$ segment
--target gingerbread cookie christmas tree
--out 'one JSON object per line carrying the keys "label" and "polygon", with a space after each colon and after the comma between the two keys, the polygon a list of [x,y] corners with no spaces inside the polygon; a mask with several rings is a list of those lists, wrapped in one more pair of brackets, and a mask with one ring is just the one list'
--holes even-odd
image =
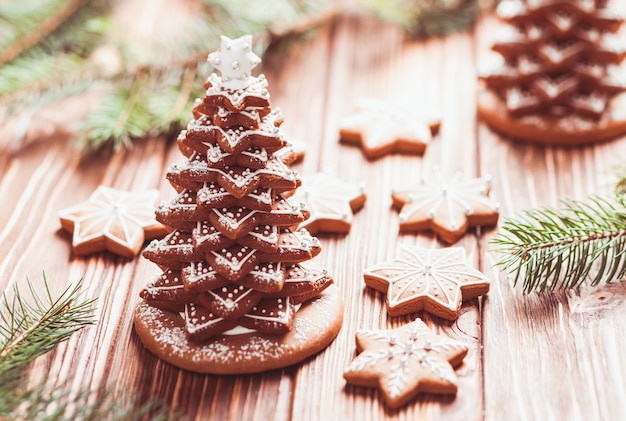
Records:
{"label": "gingerbread cookie christmas tree", "polygon": [[535,143],[569,145],[593,142],[611,138],[626,132],[626,84],[622,62],[626,54],[626,46],[615,35],[624,20],[611,12],[611,2],[604,0],[578,0],[566,1],[544,0],[505,0],[498,6],[498,14],[505,24],[492,49],[502,57],[500,64],[480,74],[485,89],[479,94],[478,114],[495,129],[514,138]]}
{"label": "gingerbread cookie christmas tree", "polygon": [[279,128],[283,120],[280,110],[271,107],[265,76],[251,76],[251,69],[261,61],[251,50],[251,35],[233,40],[223,37],[220,49],[209,55],[208,60],[221,74],[212,73],[205,83],[206,95],[194,106],[194,118],[178,137],[179,149],[188,160],[169,169],[167,178],[179,194],[169,203],[163,203],[156,210],[156,219],[173,230],[164,238],[153,241],[144,252],[144,256],[161,267],[164,271],[141,292],[142,301],[134,314],[136,331],[146,347],[160,358],[180,367],[199,372],[226,374],[258,372],[294,364],[326,347],[338,333],[342,317],[342,305],[332,278],[323,271],[300,265],[321,252],[320,243],[305,230],[293,230],[311,214],[304,205],[286,197],[301,185],[300,176],[289,168],[291,154],[276,153],[288,145]]}

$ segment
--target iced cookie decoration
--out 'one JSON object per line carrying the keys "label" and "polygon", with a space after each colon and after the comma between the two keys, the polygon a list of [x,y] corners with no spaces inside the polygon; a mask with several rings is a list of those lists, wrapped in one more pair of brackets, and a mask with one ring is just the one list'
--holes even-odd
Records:
{"label": "iced cookie decoration", "polygon": [[441,249],[427,249],[403,244],[393,260],[376,265],[365,270],[363,276],[366,285],[386,294],[387,313],[391,316],[400,316],[420,311],[424,311],[447,320],[456,320],[463,302],[488,293],[491,283],[483,274],[466,263],[465,251],[461,246]]}
{"label": "iced cookie decoration", "polygon": [[433,334],[421,319],[416,320],[399,328],[390,330],[361,330],[356,333],[356,346],[359,353],[345,370],[343,376],[349,385],[379,388],[388,406],[392,408],[398,408],[408,403],[420,393],[446,394],[453,395],[457,393],[457,379],[454,369],[460,365],[468,351],[468,346],[440,335]]}
{"label": "iced cookie decoration", "polygon": [[223,37],[219,51],[210,54],[208,60],[221,74],[212,73],[205,82],[206,94],[194,105],[193,118],[178,137],[179,149],[185,158],[184,162],[172,165],[166,176],[178,194],[172,200],[160,204],[156,210],[156,219],[173,229],[167,236],[148,245],[142,254],[161,268],[162,272],[140,292],[141,300],[136,309],[134,319],[136,332],[147,349],[163,360],[187,370],[206,373],[227,374],[260,372],[294,364],[322,350],[336,337],[342,322],[342,303],[333,280],[325,271],[302,265],[321,252],[320,242],[306,230],[293,228],[307,220],[311,213],[304,204],[289,197],[302,185],[301,177],[288,167],[295,157],[280,129],[283,118],[279,110],[270,106],[266,77],[251,75],[250,70],[260,61],[250,50],[251,36],[233,40]]}
{"label": "iced cookie decoration", "polygon": [[440,120],[421,121],[418,115],[409,108],[401,108],[381,101],[368,99],[360,101],[353,114],[343,119],[340,123],[339,138],[342,143],[359,145],[368,159],[373,160],[392,153],[423,155],[428,144],[440,128]]}
{"label": "iced cookie decoration", "polygon": [[438,171],[434,173],[435,181],[424,180],[418,185],[393,189],[392,193],[393,205],[399,210],[400,228],[401,232],[431,230],[447,243],[455,243],[470,227],[479,226],[492,226],[497,224],[499,213],[499,204],[491,200],[489,196],[490,188],[490,177],[475,178],[464,180],[459,172],[448,180]]}
{"label": "iced cookie decoration", "polygon": [[72,247],[74,254],[82,256],[106,250],[115,254],[130,258],[135,257],[139,252],[145,241],[160,237],[167,233],[167,229],[155,219],[154,208],[159,199],[159,190],[153,190],[138,192],[129,192],[100,185],[87,200],[69,208],[62,210],[59,214],[61,225],[64,230],[72,234]]}
{"label": "iced cookie decoration", "polygon": [[308,175],[302,177],[302,186],[297,190],[292,199],[306,204],[311,213],[310,217],[300,225],[302,227],[313,233],[325,232],[346,233],[351,229],[353,214],[364,206],[366,200],[363,185],[345,182],[326,172],[321,172]]}
{"label": "iced cookie decoration", "polygon": [[503,25],[492,47],[497,62],[488,64],[478,73],[484,88],[478,98],[478,112],[481,118],[495,129],[513,138],[534,143],[561,145],[572,145],[599,141],[626,133],[626,70],[621,63],[626,55],[626,44],[616,34],[624,20],[611,11],[611,4],[618,3],[599,0],[555,1],[549,0],[503,0],[497,9]]}
{"label": "iced cookie decoration", "polygon": [[251,75],[252,69],[258,65],[261,61],[259,57],[252,51],[252,35],[246,35],[234,40],[222,35],[219,50],[208,54],[208,61],[221,75],[221,87],[230,90],[243,90],[251,85],[253,79]]}

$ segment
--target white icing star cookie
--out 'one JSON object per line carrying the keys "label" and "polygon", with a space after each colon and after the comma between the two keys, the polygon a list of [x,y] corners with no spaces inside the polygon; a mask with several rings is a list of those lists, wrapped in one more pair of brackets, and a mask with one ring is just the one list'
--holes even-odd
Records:
{"label": "white icing star cookie", "polygon": [[407,187],[393,190],[392,197],[394,206],[400,209],[400,231],[409,231],[432,230],[448,243],[455,243],[471,226],[489,226],[497,224],[499,213],[499,204],[489,199],[490,183],[490,178],[486,177],[466,180],[461,180],[461,174],[457,173],[453,178],[446,180],[437,172],[435,181],[423,180],[421,184],[414,187]]}
{"label": "white icing star cookie", "polygon": [[343,120],[340,124],[339,138],[341,142],[360,145],[367,159],[375,159],[391,153],[399,153],[423,155],[425,150],[433,135],[439,130],[440,120],[434,120],[428,123],[422,121],[412,112],[404,108],[373,100],[364,100],[357,107],[355,113]]}
{"label": "white icing star cookie", "polygon": [[209,63],[221,73],[222,82],[222,86],[227,89],[238,90],[248,87],[251,83],[251,70],[261,62],[260,58],[251,51],[252,41],[252,35],[245,35],[234,40],[222,35],[220,47],[217,51],[209,54],[208,59]]}
{"label": "white icing star cookie", "polygon": [[61,211],[59,215],[61,224],[63,229],[73,234],[72,243],[73,250],[76,255],[85,255],[105,250],[129,258],[136,256],[145,240],[156,238],[167,234],[167,229],[155,220],[155,205],[159,197],[159,190],[153,190],[138,192],[129,192],[103,186],[99,186],[86,201]]}
{"label": "white icing star cookie", "polygon": [[442,249],[429,249],[406,245],[402,245],[396,257],[391,261],[379,264],[365,270],[363,275],[366,285],[386,294],[388,314],[392,316],[404,315],[423,310],[437,316],[450,320],[457,319],[462,302],[487,293],[490,287],[490,282],[481,272],[467,265],[465,251],[461,246]]}
{"label": "white icing star cookie", "polygon": [[300,225],[312,233],[326,232],[347,233],[351,227],[354,212],[362,208],[366,200],[366,196],[361,185],[354,184],[345,182],[330,174],[323,172],[302,176],[302,186],[292,195],[292,201],[304,203],[311,212],[311,216]]}
{"label": "white icing star cookie", "polygon": [[379,387],[386,402],[391,408],[401,407],[420,393],[457,394],[457,379],[453,368],[460,365],[468,351],[468,347],[461,343],[442,336],[433,334],[421,319],[417,319],[413,322],[393,330],[361,330],[356,333],[356,346],[360,353],[345,370],[343,376],[349,384],[368,387]]}

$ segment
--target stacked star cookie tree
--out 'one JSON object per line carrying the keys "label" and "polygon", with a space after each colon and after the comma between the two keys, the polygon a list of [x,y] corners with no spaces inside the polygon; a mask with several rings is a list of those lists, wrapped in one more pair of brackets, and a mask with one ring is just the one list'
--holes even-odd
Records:
{"label": "stacked star cookie tree", "polygon": [[341,321],[341,305],[334,287],[327,289],[334,281],[325,272],[299,265],[321,252],[319,242],[304,229],[291,230],[310,215],[304,205],[289,200],[284,197],[302,184],[297,173],[288,167],[292,155],[283,151],[287,144],[279,128],[283,120],[280,110],[271,108],[265,76],[251,76],[250,70],[261,61],[251,50],[251,35],[233,40],[223,37],[220,49],[210,54],[208,60],[222,74],[211,73],[205,84],[207,95],[194,106],[194,118],[178,138],[179,149],[188,158],[184,164],[171,166],[167,177],[179,195],[156,209],[157,220],[174,230],[161,240],[152,242],[144,252],[144,256],[164,269],[160,277],[141,292],[142,299],[134,316],[137,332],[148,349],[171,363],[194,371],[218,373],[256,372],[293,364],[327,346],[337,334]]}
{"label": "stacked star cookie tree", "polygon": [[532,142],[562,145],[570,145],[603,140],[626,132],[626,85],[622,61],[626,55],[625,43],[615,35],[624,20],[610,11],[610,2],[603,0],[505,0],[498,6],[498,13],[505,24],[499,37],[491,48],[503,58],[503,64],[480,75],[486,89],[480,94],[478,108],[480,116],[495,129],[515,138]]}

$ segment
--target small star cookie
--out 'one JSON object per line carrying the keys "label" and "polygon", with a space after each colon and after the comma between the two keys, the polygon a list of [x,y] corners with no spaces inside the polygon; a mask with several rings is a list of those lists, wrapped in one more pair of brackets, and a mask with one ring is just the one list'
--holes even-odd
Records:
{"label": "small star cookie", "polygon": [[466,264],[465,248],[457,247],[442,249],[427,249],[403,244],[394,260],[376,265],[365,270],[363,275],[366,285],[387,294],[386,298],[388,314],[392,316],[404,315],[423,310],[436,316],[450,320],[457,319],[462,302],[487,293],[490,287],[490,282],[482,273]]}
{"label": "small star cookie", "polygon": [[420,185],[413,187],[394,189],[392,196],[394,207],[400,208],[400,231],[416,231],[429,229],[436,233],[440,238],[448,243],[455,243],[471,226],[489,226],[497,224],[499,213],[499,204],[489,199],[490,183],[490,178],[486,177],[462,180],[459,172],[450,180],[443,179],[440,174],[436,172],[437,178],[434,182],[424,180]]}
{"label": "small star cookie", "polygon": [[354,114],[344,119],[340,124],[339,136],[341,142],[360,145],[366,157],[371,160],[376,159],[391,153],[399,153],[423,155],[428,144],[439,129],[441,121],[437,120],[427,123],[420,120],[411,112],[403,108],[391,106],[380,101],[368,100],[361,103]]}
{"label": "small star cookie", "polygon": [[433,334],[421,319],[416,320],[397,329],[387,330],[361,330],[356,333],[356,346],[360,353],[345,370],[343,375],[347,383],[359,386],[380,388],[386,403],[393,408],[397,408],[407,403],[420,393],[457,394],[457,381],[454,368],[460,365],[468,351],[468,347],[461,343],[442,336]]}
{"label": "small star cookie", "polygon": [[122,256],[131,258],[137,255],[145,240],[153,239],[167,234],[167,229],[155,220],[155,205],[159,197],[159,190],[153,190],[138,192],[128,192],[104,186],[99,186],[86,201],[61,211],[59,215],[62,228],[73,234],[72,243],[73,250],[76,255],[85,255],[105,250]]}
{"label": "small star cookie", "polygon": [[235,90],[244,89],[250,85],[252,80],[251,75],[251,70],[261,62],[260,58],[252,52],[252,35],[245,35],[236,39],[231,39],[225,36],[221,36],[220,48],[216,51],[209,54],[207,61],[221,73],[223,87],[228,89]]}
{"label": "small star cookie", "polygon": [[304,203],[311,212],[310,218],[299,225],[314,234],[322,232],[348,233],[351,227],[354,212],[362,208],[367,199],[362,186],[345,182],[330,174],[323,172],[302,176],[302,185],[292,197],[292,201]]}

